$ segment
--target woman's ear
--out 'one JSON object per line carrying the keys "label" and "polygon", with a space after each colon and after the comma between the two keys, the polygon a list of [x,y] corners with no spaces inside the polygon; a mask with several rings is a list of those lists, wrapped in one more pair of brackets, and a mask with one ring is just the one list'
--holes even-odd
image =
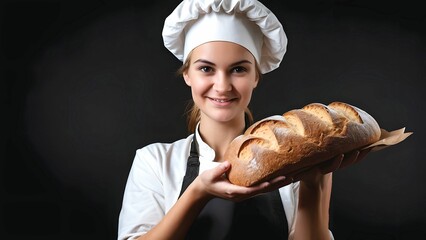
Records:
{"label": "woman's ear", "polygon": [[189,77],[187,72],[184,72],[182,75],[186,84],[189,86],[191,86],[190,78]]}
{"label": "woman's ear", "polygon": [[260,79],[260,76],[257,74],[256,73],[256,77],[253,87],[253,89],[257,87],[259,83]]}

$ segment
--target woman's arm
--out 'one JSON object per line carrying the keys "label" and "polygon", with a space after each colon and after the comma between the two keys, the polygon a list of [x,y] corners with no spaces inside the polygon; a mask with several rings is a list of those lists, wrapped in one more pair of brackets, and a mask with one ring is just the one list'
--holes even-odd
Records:
{"label": "woman's arm", "polygon": [[299,199],[297,208],[294,238],[295,240],[300,239],[330,240],[329,223],[329,210],[332,182],[332,172],[324,175],[318,174],[300,182],[299,193]]}
{"label": "woman's arm", "polygon": [[196,183],[196,180],[194,180],[193,184],[189,185],[185,192],[181,196],[176,203],[157,225],[152,229],[144,235],[143,235],[138,238],[139,240],[148,239],[156,239],[160,240],[173,239],[184,239],[191,225],[197,217],[201,211],[210,199],[208,196],[202,193]]}
{"label": "woman's arm", "polygon": [[170,210],[155,227],[145,234],[139,237],[138,240],[151,239],[161,240],[172,239],[184,239],[192,224],[205,206],[215,195],[207,190],[209,185],[217,185],[221,182],[224,181],[222,176],[229,169],[229,163],[225,162],[199,176],[192,182]]}
{"label": "woman's arm", "polygon": [[184,239],[190,227],[205,206],[212,198],[217,197],[234,201],[240,201],[261,193],[267,192],[285,185],[285,177],[279,177],[267,182],[251,187],[244,187],[231,184],[223,175],[229,169],[230,165],[228,162],[224,162],[212,169],[205,171],[192,182],[176,203],[157,225],[148,232],[138,238],[139,240],[148,239],[164,240],[169,239]]}
{"label": "woman's arm", "polygon": [[339,168],[343,161],[354,161],[357,156],[352,154],[346,155],[348,156],[341,155],[332,159],[324,164],[307,172],[301,174],[296,178],[300,181],[299,192],[299,196],[295,220],[295,225],[294,240],[302,239],[305,240],[313,239],[318,240],[327,240],[331,239],[329,228],[329,210],[332,186],[332,172]]}
{"label": "woman's arm", "polygon": [[340,168],[343,168],[356,163],[363,159],[370,150],[366,149],[367,150],[357,150],[337,157],[308,172],[303,173],[294,180],[300,180],[299,197],[296,214],[294,240],[301,239],[305,240],[310,239],[320,240],[322,239],[327,240],[331,239],[329,228],[329,210],[332,187],[332,172]]}

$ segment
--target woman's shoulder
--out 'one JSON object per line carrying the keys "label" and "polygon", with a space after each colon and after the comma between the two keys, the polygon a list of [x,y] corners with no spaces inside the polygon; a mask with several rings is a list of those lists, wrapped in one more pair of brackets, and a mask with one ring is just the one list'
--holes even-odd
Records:
{"label": "woman's shoulder", "polygon": [[[192,135],[188,136],[188,137],[181,139],[168,143],[160,142],[152,143],[141,148],[136,150],[136,155],[133,162],[132,168],[135,171],[150,171],[160,176],[165,172],[170,174],[172,172],[180,171],[181,169],[185,169],[186,163],[187,158],[189,154],[189,150],[192,140]],[[170,163],[173,161],[173,164]]]}

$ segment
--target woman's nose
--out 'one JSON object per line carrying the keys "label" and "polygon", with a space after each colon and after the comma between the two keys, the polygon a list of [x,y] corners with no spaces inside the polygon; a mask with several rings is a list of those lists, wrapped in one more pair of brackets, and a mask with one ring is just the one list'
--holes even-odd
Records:
{"label": "woman's nose", "polygon": [[232,86],[230,77],[227,74],[223,73],[218,73],[215,79],[214,85],[213,87],[215,91],[220,92],[225,92],[230,91],[232,90]]}

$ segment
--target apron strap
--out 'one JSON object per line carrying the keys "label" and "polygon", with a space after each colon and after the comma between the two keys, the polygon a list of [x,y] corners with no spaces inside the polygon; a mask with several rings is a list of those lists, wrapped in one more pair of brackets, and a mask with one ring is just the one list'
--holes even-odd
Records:
{"label": "apron strap", "polygon": [[[194,131],[193,138],[190,149],[190,154],[188,158],[186,171],[182,184],[181,190],[179,196],[179,198],[196,177],[198,176],[199,172],[199,164],[200,166],[199,158],[199,154],[196,145],[196,134]],[[251,124],[246,113],[245,116],[245,124],[246,128]]]}
{"label": "apron strap", "polygon": [[179,195],[179,198],[187,188],[198,175],[199,173],[199,166],[200,164],[199,159],[199,155],[196,146],[196,139],[195,132],[193,138],[191,145],[190,152],[190,156],[188,157],[187,166],[186,172],[182,183],[181,191]]}
{"label": "apron strap", "polygon": [[[243,238],[247,240],[256,239],[266,239],[271,240],[280,239],[287,239],[288,235],[288,226],[282,201],[278,189],[271,192],[259,195],[237,203],[219,198],[215,198],[210,201],[202,211],[197,219],[193,224],[187,235],[186,240],[231,240]],[[196,142],[195,133],[191,144],[190,155],[187,162],[187,167],[179,197],[181,196],[186,189],[198,175],[200,162]]]}

